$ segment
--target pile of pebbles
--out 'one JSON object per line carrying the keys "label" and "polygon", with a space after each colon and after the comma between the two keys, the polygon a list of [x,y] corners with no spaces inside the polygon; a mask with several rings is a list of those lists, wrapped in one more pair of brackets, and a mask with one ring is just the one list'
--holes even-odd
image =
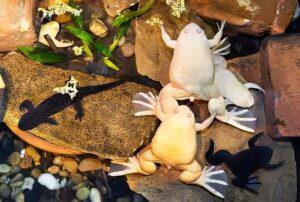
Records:
{"label": "pile of pebbles", "polygon": [[77,157],[71,156],[56,155],[36,149],[16,137],[12,132],[5,128],[0,134],[0,202],[9,201],[15,201],[19,202],[28,201],[47,201],[51,200],[66,201],[89,201],[94,202],[118,200],[125,201],[146,201],[143,197],[131,191],[129,188],[125,177],[112,178],[107,176],[108,162],[93,155],[85,155]]}

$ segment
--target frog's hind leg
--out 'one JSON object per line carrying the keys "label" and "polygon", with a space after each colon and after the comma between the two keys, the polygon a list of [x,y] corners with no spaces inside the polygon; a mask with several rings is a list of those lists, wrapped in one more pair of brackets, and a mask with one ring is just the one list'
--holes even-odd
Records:
{"label": "frog's hind leg", "polygon": [[180,175],[180,180],[185,183],[190,184],[196,184],[206,189],[210,192],[219,197],[224,198],[225,193],[228,185],[228,180],[227,175],[224,170],[216,170],[214,166],[210,167],[205,167],[201,172],[201,167],[195,159],[191,164],[187,165],[182,165],[176,166],[176,168],[183,171]]}
{"label": "frog's hind leg", "polygon": [[159,162],[157,158],[152,154],[151,149],[150,147],[144,149],[138,157],[130,157],[126,162],[118,161],[112,161],[110,165],[110,169],[109,174],[111,176],[118,176],[130,174],[134,173],[138,173],[146,175],[148,175],[152,174],[156,171],[156,167],[155,162]]}
{"label": "frog's hind leg", "polygon": [[27,99],[25,100],[20,104],[19,109],[22,111],[27,110],[29,112],[33,110],[34,108],[35,110],[35,108],[34,104],[29,100]]}
{"label": "frog's hind leg", "polygon": [[[209,101],[208,106],[210,114],[212,114],[216,113],[216,119],[217,119],[222,122],[229,124],[235,127],[248,132],[254,132],[255,127],[256,125],[256,121],[257,119],[248,115],[249,111],[248,109],[244,109],[239,111],[236,110],[236,107],[231,110],[232,111],[227,111],[226,107],[228,103],[229,102],[226,103],[225,99],[221,96],[218,98],[214,98]],[[241,115],[245,116],[247,117],[240,117]],[[244,123],[247,122],[247,124]]]}
{"label": "frog's hind leg", "polygon": [[245,179],[237,178],[232,180],[232,184],[235,186],[243,188],[253,193],[258,193],[259,189],[262,184],[259,180],[257,176],[251,176],[248,178],[243,178]]}

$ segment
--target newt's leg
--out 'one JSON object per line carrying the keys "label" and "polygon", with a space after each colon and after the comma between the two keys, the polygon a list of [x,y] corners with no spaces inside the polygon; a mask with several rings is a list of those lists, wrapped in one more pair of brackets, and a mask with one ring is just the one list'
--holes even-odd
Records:
{"label": "newt's leg", "polygon": [[29,112],[30,111],[34,109],[35,108],[34,104],[29,100],[28,99],[24,100],[20,105],[19,108],[21,111],[26,110]]}

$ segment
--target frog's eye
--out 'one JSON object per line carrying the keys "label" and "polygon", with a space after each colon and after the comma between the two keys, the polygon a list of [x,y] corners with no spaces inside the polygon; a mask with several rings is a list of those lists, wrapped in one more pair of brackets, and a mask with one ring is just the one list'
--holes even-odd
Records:
{"label": "frog's eye", "polygon": [[202,31],[199,27],[196,31],[200,34],[201,32],[202,34]]}
{"label": "frog's eye", "polygon": [[183,31],[184,33],[188,33],[190,31],[188,29],[184,29]]}
{"label": "frog's eye", "polygon": [[191,115],[193,114],[189,113],[186,115],[190,118],[193,116]]}

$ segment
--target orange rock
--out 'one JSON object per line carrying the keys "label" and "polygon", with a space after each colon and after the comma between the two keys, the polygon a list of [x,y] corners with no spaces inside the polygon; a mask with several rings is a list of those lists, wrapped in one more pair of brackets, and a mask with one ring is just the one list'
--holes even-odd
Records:
{"label": "orange rock", "polygon": [[55,165],[59,165],[59,166],[63,165],[64,157],[62,156],[56,156],[53,161],[53,162]]}
{"label": "orange rock", "polygon": [[25,169],[27,169],[31,167],[32,165],[32,161],[33,161],[31,157],[29,156],[25,156],[25,157],[21,159],[19,164],[20,168]]}
{"label": "orange rock", "polygon": [[25,153],[26,155],[31,157],[35,163],[36,166],[41,164],[40,163],[41,156],[34,147],[30,146],[27,146],[25,150]]}
{"label": "orange rock", "polygon": [[66,171],[59,171],[58,175],[59,173],[59,176],[64,177],[68,177],[69,175],[70,174]]}
{"label": "orange rock", "polygon": [[54,165],[55,166],[52,166],[47,169],[49,173],[54,174],[58,174],[60,171],[59,167]]}
{"label": "orange rock", "polygon": [[82,160],[79,165],[79,167],[78,167],[81,172],[87,172],[91,171],[100,170],[102,167],[102,162],[97,158],[87,158],[83,160]]}
{"label": "orange rock", "polygon": [[78,168],[78,163],[72,158],[65,158],[63,162],[63,166],[67,171],[71,173],[71,174],[76,172]]}

